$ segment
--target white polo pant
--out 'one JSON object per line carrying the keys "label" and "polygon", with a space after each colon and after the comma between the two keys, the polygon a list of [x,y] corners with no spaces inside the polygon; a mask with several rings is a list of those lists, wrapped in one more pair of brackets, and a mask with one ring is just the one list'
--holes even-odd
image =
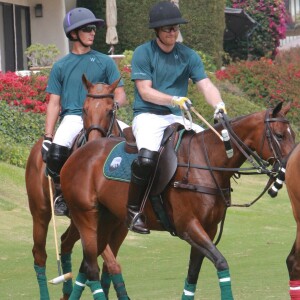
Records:
{"label": "white polo pant", "polygon": [[[132,128],[134,136],[135,136],[138,149],[146,148],[151,151],[158,151],[163,137],[164,131],[168,126],[176,122],[184,125],[183,117],[171,114],[167,115],[159,115],[148,113],[143,113],[136,116],[133,120]],[[202,127],[192,122],[192,128],[195,132],[199,132],[204,130]],[[185,124],[187,125],[191,124],[189,120],[185,119]]]}
{"label": "white polo pant", "polygon": [[53,143],[70,148],[71,148],[77,136],[82,129],[83,127],[83,121],[81,116],[75,115],[66,115],[63,119],[56,131],[53,141]]}
{"label": "white polo pant", "polygon": [[[83,121],[81,116],[75,115],[66,115],[63,119],[58,128],[55,134],[53,141],[53,143],[70,148],[71,148],[77,136],[82,129],[83,127]],[[122,130],[128,126],[127,124],[119,120],[117,120]]]}

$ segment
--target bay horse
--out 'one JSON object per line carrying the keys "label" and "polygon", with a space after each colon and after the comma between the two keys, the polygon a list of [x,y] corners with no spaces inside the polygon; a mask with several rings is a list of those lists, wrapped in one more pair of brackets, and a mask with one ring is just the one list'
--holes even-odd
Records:
{"label": "bay horse", "polygon": [[[228,129],[233,145],[233,156],[228,159],[222,142],[211,129],[196,134],[192,131],[185,132],[176,147],[176,154],[171,152],[167,156],[167,161],[161,160],[159,165],[175,165],[174,171],[162,190],[157,189],[149,198],[158,196],[160,202],[165,210],[171,228],[170,233],[177,236],[191,245],[189,267],[181,300],[194,299],[197,281],[203,260],[206,257],[213,263],[217,271],[221,293],[221,300],[233,300],[228,262],[215,245],[213,241],[217,233],[220,222],[224,221],[226,210],[230,205],[230,178],[247,159],[254,163],[249,157],[254,157],[258,165],[256,172],[270,174],[266,169],[267,162],[271,166],[287,156],[293,147],[295,136],[286,117],[291,105],[283,106],[281,102],[273,109],[266,110],[230,120]],[[102,173],[112,150],[119,149],[124,142],[116,137],[112,139],[100,139],[92,141],[76,151],[65,164],[61,172],[61,179],[62,189],[73,220],[79,231],[83,249],[83,258],[78,274],[86,274],[87,283],[93,294],[93,299],[105,299],[99,279],[99,267],[97,261],[97,255],[103,251],[108,244],[114,243],[112,250],[115,255],[126,236],[126,231],[118,231],[121,225],[125,226],[127,211],[127,197],[129,186],[129,181],[109,178]],[[158,218],[148,198],[144,210],[149,229],[163,231],[168,227],[162,224],[162,218]],[[224,126],[220,123],[214,126],[216,131],[221,132]],[[165,182],[164,167],[158,171],[163,175],[159,178]],[[79,299],[81,295],[72,293],[70,299]],[[117,160],[114,159],[109,166],[115,168]]]}
{"label": "bay horse", "polygon": [[289,281],[290,289],[290,299],[300,299],[300,143],[295,148],[291,153],[287,161],[285,177],[285,181],[287,190],[290,200],[293,212],[294,217],[297,225],[295,241],[289,254],[286,261],[287,266],[289,275],[290,283]]}
{"label": "bay horse", "polygon": [[[40,299],[45,300],[49,300],[50,298],[47,285],[46,264],[47,255],[46,250],[46,244],[48,228],[51,217],[51,212],[49,186],[48,180],[45,174],[45,164],[42,159],[41,150],[43,139],[42,137],[32,148],[27,161],[25,177],[29,206],[33,222],[33,246],[32,251],[34,259],[34,267],[39,285]],[[119,83],[120,79],[109,85],[101,83],[93,84],[83,74],[82,79],[88,93],[83,106],[83,116],[84,130],[78,137],[73,147],[73,153],[80,144],[102,137],[115,136],[120,136],[121,130],[116,121],[117,104],[114,100],[114,91]],[[72,271],[71,258],[72,249],[80,237],[71,216],[69,228],[61,235],[61,262],[62,270],[64,274]],[[120,285],[122,275],[120,266],[116,261],[109,247],[101,254],[104,260],[102,278],[108,291],[111,279],[115,285]],[[63,300],[68,300],[73,287],[71,279],[63,283]],[[126,293],[125,287],[117,287],[123,292],[123,299],[129,299],[124,296]]]}

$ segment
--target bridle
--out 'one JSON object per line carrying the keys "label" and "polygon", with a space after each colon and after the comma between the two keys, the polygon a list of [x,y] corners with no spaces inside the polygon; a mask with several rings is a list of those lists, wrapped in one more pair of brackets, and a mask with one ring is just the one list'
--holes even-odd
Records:
{"label": "bridle", "polygon": [[[112,135],[112,131],[114,123],[116,119],[116,115],[118,107],[118,103],[114,101],[113,109],[112,112],[112,116],[109,124],[108,129],[103,128],[102,126],[93,124],[88,128],[85,131],[85,137],[87,141],[89,136],[89,134],[92,132],[90,131],[96,130],[100,132],[104,137],[111,137]],[[106,94],[100,94],[102,95],[88,93],[87,96],[88,97],[95,99],[100,99],[109,98],[114,99],[114,94],[110,93]],[[83,108],[83,113],[86,114],[86,112]]]}
{"label": "bridle", "polygon": [[[283,157],[280,149],[280,145],[278,140],[271,128],[270,123],[275,122],[280,122],[289,124],[289,121],[283,117],[271,118],[267,117],[271,114],[270,113],[268,114],[266,113],[265,121],[266,126],[264,138],[266,137],[268,141],[269,146],[272,151],[274,155],[274,159],[278,162],[281,163],[283,159]],[[262,141],[262,145],[263,147],[264,140]]]}
{"label": "bridle", "polygon": [[267,167],[269,164],[261,158],[263,146],[266,139],[267,139],[269,147],[273,153],[273,157],[271,157],[267,160],[274,159],[280,166],[283,159],[282,151],[281,153],[279,142],[271,127],[270,123],[276,122],[289,123],[289,121],[283,117],[271,118],[269,117],[271,113],[271,108],[266,111],[264,122],[265,124],[265,128],[262,140],[259,154],[251,150],[248,146],[244,144],[238,136],[234,132],[227,117],[227,115],[223,114],[223,118],[220,119],[221,124],[222,122],[223,127],[227,129],[231,140],[236,146],[243,154],[252,165],[257,169],[258,173],[264,173],[270,176],[274,176],[274,170],[269,170]]}

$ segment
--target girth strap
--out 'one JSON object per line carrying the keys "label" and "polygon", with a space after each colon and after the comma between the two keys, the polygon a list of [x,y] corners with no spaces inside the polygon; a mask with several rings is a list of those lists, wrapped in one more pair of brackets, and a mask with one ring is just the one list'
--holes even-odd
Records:
{"label": "girth strap", "polygon": [[220,189],[213,188],[197,185],[189,183],[188,184],[177,181],[176,181],[171,185],[176,188],[181,188],[190,190],[206,194],[215,195],[222,195],[222,194],[226,195],[230,195],[230,188]]}

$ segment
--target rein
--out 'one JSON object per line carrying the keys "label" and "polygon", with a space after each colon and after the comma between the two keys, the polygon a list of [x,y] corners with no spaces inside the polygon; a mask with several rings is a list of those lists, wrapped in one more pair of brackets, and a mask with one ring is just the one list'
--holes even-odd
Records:
{"label": "rein", "polygon": [[[220,119],[221,124],[227,129],[230,139],[239,150],[250,163],[254,167],[248,168],[237,168],[217,167],[211,166],[208,157],[206,147],[204,150],[207,165],[203,166],[195,164],[185,163],[178,163],[178,167],[193,168],[206,170],[210,172],[215,182],[217,188],[215,194],[221,194],[226,206],[232,206],[249,207],[262,197],[272,184],[272,182],[277,175],[278,171],[274,170],[274,166],[271,170],[267,168],[270,164],[265,161],[257,154],[248,147],[236,134],[233,130],[226,114],[222,114],[223,118]],[[223,194],[224,190],[220,188],[215,179],[212,171],[228,172],[232,172],[236,174],[235,176],[240,175],[260,175],[264,174],[269,176],[270,178],[261,194],[251,202],[243,205],[232,204],[228,202]],[[272,131],[270,125],[271,122],[281,122],[288,123],[289,121],[284,118],[269,118],[270,112],[270,108],[266,113],[264,121],[266,125],[265,132],[262,141],[261,149],[263,147],[264,141],[267,138],[269,146],[273,153],[275,161],[280,165],[281,163],[282,157],[277,140]],[[190,189],[197,191],[205,190],[205,188],[199,186],[191,185]],[[176,187],[180,187],[183,184],[176,182]],[[202,136],[204,145],[204,136]]]}
{"label": "rein", "polygon": [[[253,166],[254,170],[255,168],[259,174],[265,174],[270,177],[265,187],[258,197],[255,198],[252,202],[244,204],[231,204],[231,206],[240,207],[249,207],[259,200],[265,193],[270,187],[274,179],[279,172],[274,170],[274,166],[276,163],[280,165],[282,164],[282,156],[279,145],[278,141],[275,136],[270,126],[270,122],[278,122],[289,123],[288,119],[282,118],[269,118],[270,113],[271,109],[267,109],[264,122],[265,124],[265,132],[262,140],[261,147],[261,152],[264,144],[265,138],[267,138],[269,146],[274,155],[274,158],[276,162],[271,170],[268,169],[266,164],[264,160],[241,141],[239,137],[235,133],[230,125],[230,124],[226,115],[223,115],[223,119],[220,120],[222,124],[228,131],[232,141],[243,154],[246,158]],[[252,173],[244,173],[244,175],[249,175]],[[238,171],[237,174],[243,174]],[[252,156],[254,159],[253,161]]]}
{"label": "rein", "polygon": [[[112,135],[113,126],[116,119],[116,115],[118,107],[118,103],[116,102],[114,102],[114,107],[112,111],[112,117],[111,119],[107,130],[100,126],[101,125],[95,125],[93,124],[86,130],[85,135],[87,141],[88,139],[88,137],[91,131],[96,130],[100,132],[104,137],[111,137]],[[114,99],[114,94],[110,93],[106,94],[92,94],[88,93],[87,96],[88,97],[95,99],[100,99],[109,98]]]}

